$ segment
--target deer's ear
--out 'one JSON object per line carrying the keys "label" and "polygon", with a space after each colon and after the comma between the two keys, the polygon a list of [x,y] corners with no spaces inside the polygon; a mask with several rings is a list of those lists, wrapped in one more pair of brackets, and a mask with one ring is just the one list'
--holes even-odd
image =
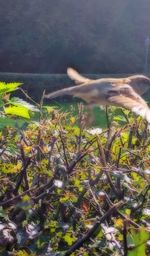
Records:
{"label": "deer's ear", "polygon": [[73,68],[69,67],[67,69],[67,74],[70,78],[72,80],[77,84],[82,84],[87,82],[92,81],[92,80],[81,75],[75,70]]}

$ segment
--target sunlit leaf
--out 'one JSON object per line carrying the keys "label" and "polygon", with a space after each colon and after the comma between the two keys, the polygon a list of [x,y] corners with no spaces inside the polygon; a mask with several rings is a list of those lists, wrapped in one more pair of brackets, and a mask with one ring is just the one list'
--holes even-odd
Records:
{"label": "sunlit leaf", "polygon": [[114,226],[117,228],[122,228],[123,226],[123,219],[119,218],[118,219],[114,219]]}
{"label": "sunlit leaf", "polygon": [[14,256],[31,256],[31,254],[24,250],[20,250],[16,252],[15,252]]}
{"label": "sunlit leaf", "polygon": [[0,166],[0,172],[7,174],[10,173],[18,173],[21,169],[22,165],[21,162],[16,163],[18,164],[8,163],[1,163]]}
{"label": "sunlit leaf", "polygon": [[18,83],[16,82],[10,83],[0,82],[0,94],[2,94],[14,91],[17,89],[18,89],[18,87],[22,85],[22,83]]}
{"label": "sunlit leaf", "polygon": [[72,124],[74,124],[76,120],[76,118],[75,117],[71,117],[70,120]]}
{"label": "sunlit leaf", "polygon": [[116,121],[127,122],[126,118],[124,116],[118,115],[114,117],[113,120]]}
{"label": "sunlit leaf", "polygon": [[76,239],[73,235],[72,232],[67,232],[63,237],[64,241],[70,246],[76,241]]}
{"label": "sunlit leaf", "polygon": [[128,248],[129,248],[127,256],[146,256],[146,244],[149,238],[150,238],[150,234],[146,229],[142,228],[138,229],[130,229],[127,238],[128,244]]}
{"label": "sunlit leaf", "polygon": [[31,104],[26,101],[16,97],[13,97],[13,99],[12,97],[10,101],[9,99],[9,103],[15,106],[27,108],[28,110],[35,111],[39,111],[39,109],[35,106]]}
{"label": "sunlit leaf", "polygon": [[14,115],[12,116],[17,116],[25,118],[30,119],[29,111],[30,110],[26,108],[21,106],[8,106],[10,107],[5,107],[4,110],[5,114]]}

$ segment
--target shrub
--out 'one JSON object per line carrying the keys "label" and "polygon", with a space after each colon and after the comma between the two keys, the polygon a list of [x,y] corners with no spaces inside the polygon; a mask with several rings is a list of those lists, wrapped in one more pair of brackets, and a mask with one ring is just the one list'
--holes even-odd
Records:
{"label": "shrub", "polygon": [[[7,114],[11,115],[11,120],[16,122],[30,120],[25,126],[20,127],[7,123],[1,127],[0,138],[0,168],[1,172],[0,177],[1,181],[0,186],[0,239],[1,256],[9,251],[16,255],[126,255],[148,255],[148,247],[147,242],[149,238],[148,230],[149,206],[148,196],[149,192],[150,140],[146,122],[139,117],[135,119],[128,111],[124,111],[124,116],[117,115],[113,116],[114,109],[110,109],[108,129],[90,129],[86,127],[86,115],[83,111],[83,106],[79,104],[78,116],[74,116],[70,113],[64,113],[50,107],[45,107],[40,104],[35,107],[20,100],[5,99],[2,93],[2,103],[4,110],[2,117],[9,120]],[[27,108],[29,116],[20,115],[18,120],[16,113],[5,110],[14,106]],[[30,111],[34,112],[38,107],[39,111],[36,116],[31,116]]]}

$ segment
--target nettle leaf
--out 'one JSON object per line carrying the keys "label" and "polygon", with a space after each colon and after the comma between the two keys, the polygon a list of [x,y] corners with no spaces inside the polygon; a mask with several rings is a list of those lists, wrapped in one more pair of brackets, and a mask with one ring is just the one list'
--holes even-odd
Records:
{"label": "nettle leaf", "polygon": [[66,191],[62,197],[61,196],[60,201],[61,203],[70,202],[70,201],[73,202],[77,202],[77,196],[73,193],[69,191]]}
{"label": "nettle leaf", "polygon": [[123,143],[128,142],[129,138],[129,136],[128,131],[123,132],[121,134],[121,138],[123,142]]}
{"label": "nettle leaf", "polygon": [[30,256],[32,254],[30,254],[25,250],[18,250],[20,251],[15,252],[15,256]]}
{"label": "nettle leaf", "polygon": [[115,116],[113,119],[114,121],[127,122],[126,118],[124,116],[118,115],[119,116]]}
{"label": "nettle leaf", "polygon": [[72,232],[67,232],[64,236],[63,238],[66,243],[70,246],[76,241],[76,239],[74,235],[73,236]]}
{"label": "nettle leaf", "polygon": [[51,229],[50,230],[50,233],[55,233],[56,229],[58,228],[58,224],[57,221],[54,221],[52,220],[48,223],[47,228]]}
{"label": "nettle leaf", "polygon": [[29,109],[25,107],[21,106],[8,106],[10,107],[5,107],[4,110],[5,114],[6,114],[22,117],[28,119],[30,119]]}
{"label": "nettle leaf", "polygon": [[72,135],[70,136],[74,135],[75,136],[79,136],[80,134],[80,128],[76,126],[72,127],[74,126],[68,126],[68,124],[65,128],[67,132],[68,132]]}
{"label": "nettle leaf", "polygon": [[70,119],[71,124],[74,124],[76,121],[76,119],[73,115]]}
{"label": "nettle leaf", "polygon": [[46,109],[49,114],[53,112],[53,111],[57,109],[57,107],[53,106],[43,106],[43,109]]}
{"label": "nettle leaf", "polygon": [[11,173],[18,173],[21,169],[22,165],[21,162],[16,163],[18,164],[8,163],[4,163],[0,164],[0,172],[3,173],[8,174],[9,173],[13,174]]}
{"label": "nettle leaf", "polygon": [[38,113],[39,109],[37,107],[27,102],[26,101],[16,97],[13,97],[13,99],[12,97],[10,101],[9,99],[9,103],[15,106],[22,107],[24,107],[28,109],[29,110],[33,111],[37,111]]}
{"label": "nettle leaf", "polygon": [[11,118],[4,117],[0,117],[0,129],[4,129],[2,128],[9,126],[14,127],[15,125],[15,120],[9,119]]}
{"label": "nettle leaf", "polygon": [[0,219],[2,216],[2,218],[6,217],[6,212],[0,205]]}
{"label": "nettle leaf", "polygon": [[2,96],[0,94],[0,107],[3,107],[4,106],[4,102]]}
{"label": "nettle leaf", "polygon": [[15,120],[7,117],[0,117],[0,129],[2,129],[6,127],[18,127],[18,128],[23,126],[25,123],[26,122],[20,119]]}
{"label": "nettle leaf", "polygon": [[148,240],[150,235],[149,234],[148,230],[145,229],[145,228],[142,228],[138,229],[130,229],[130,233],[128,234],[127,239],[129,251],[127,255],[130,256],[146,256],[146,244]]}
{"label": "nettle leaf", "polygon": [[14,91],[17,89],[19,89],[17,88],[23,84],[21,83],[15,82],[11,83],[0,82],[0,94],[2,94]]}

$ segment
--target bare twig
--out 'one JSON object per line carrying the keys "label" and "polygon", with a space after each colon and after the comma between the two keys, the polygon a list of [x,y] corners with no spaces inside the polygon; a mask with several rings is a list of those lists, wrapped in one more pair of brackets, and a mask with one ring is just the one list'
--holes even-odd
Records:
{"label": "bare twig", "polygon": [[39,108],[40,105],[29,96],[28,93],[27,93],[20,87],[19,89],[26,97],[27,98],[32,102]]}
{"label": "bare twig", "polygon": [[37,186],[35,186],[25,191],[19,195],[16,196],[5,201],[1,202],[0,201],[0,206],[5,206],[10,204],[17,200],[20,200],[21,198],[22,197],[30,192],[31,192],[36,189],[37,189]]}
{"label": "bare twig", "polygon": [[14,190],[14,193],[17,193],[21,184],[23,179],[26,174],[26,171],[29,165],[30,165],[31,159],[30,158],[26,158],[25,163],[24,161],[24,165],[20,173],[18,180],[16,184],[16,186]]}
{"label": "bare twig", "polygon": [[124,220],[123,233],[123,242],[124,252],[124,256],[127,256],[128,251],[127,238],[127,229],[126,224],[127,226],[127,222],[128,221]]}
{"label": "bare twig", "polygon": [[101,223],[103,222],[115,212],[118,208],[122,206],[122,201],[120,201],[120,202],[112,206],[102,217],[98,219],[90,230],[83,236],[76,241],[69,249],[64,255],[64,256],[68,256],[72,254],[72,253],[78,249],[86,242],[92,237],[93,237],[94,233],[99,229]]}
{"label": "bare twig", "polygon": [[107,168],[107,164],[105,156],[104,150],[98,137],[97,136],[97,140],[99,152],[99,157],[102,164],[104,168],[103,169],[104,173],[106,174],[108,182],[109,182],[110,186],[115,194],[120,198],[120,194],[116,188],[115,187],[115,186],[112,181],[110,176],[109,171],[108,173],[106,166]]}
{"label": "bare twig", "polygon": [[61,140],[63,151],[66,164],[68,170],[69,170],[69,166],[67,157],[65,144],[62,133],[61,129],[59,132],[59,135]]}

